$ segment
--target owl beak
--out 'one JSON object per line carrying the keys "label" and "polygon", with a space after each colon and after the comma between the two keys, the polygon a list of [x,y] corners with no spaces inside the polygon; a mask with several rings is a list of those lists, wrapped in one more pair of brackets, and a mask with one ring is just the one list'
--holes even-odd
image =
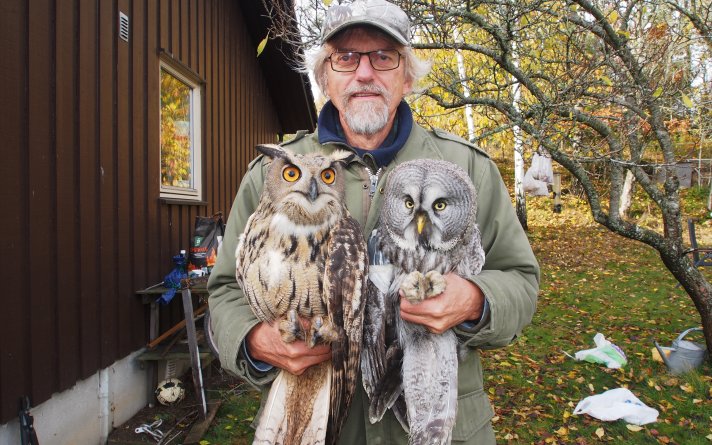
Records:
{"label": "owl beak", "polygon": [[425,214],[420,214],[416,216],[417,231],[419,235],[421,235],[425,226],[426,222],[426,218],[427,218]]}
{"label": "owl beak", "polygon": [[313,202],[317,199],[318,195],[318,192],[316,180],[312,178],[309,185],[308,197],[311,202]]}

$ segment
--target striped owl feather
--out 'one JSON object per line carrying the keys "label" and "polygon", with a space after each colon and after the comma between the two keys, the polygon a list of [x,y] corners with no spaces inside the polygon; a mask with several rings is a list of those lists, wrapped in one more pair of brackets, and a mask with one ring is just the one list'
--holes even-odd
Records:
{"label": "striped owl feather", "polygon": [[[332,354],[331,360],[309,368],[301,375],[297,376],[281,370],[272,385],[255,436],[255,444],[332,444],[336,442],[355,391],[359,373],[363,310],[367,263],[366,247],[361,229],[345,207],[342,164],[350,154],[341,151],[330,157],[316,154],[299,155],[275,145],[258,146],[258,151],[271,158],[261,199],[253,215],[249,218],[236,250],[236,276],[256,317],[263,322],[278,322],[284,342],[304,341],[311,347],[319,343],[330,343]],[[304,327],[299,319],[308,321],[308,327]]]}

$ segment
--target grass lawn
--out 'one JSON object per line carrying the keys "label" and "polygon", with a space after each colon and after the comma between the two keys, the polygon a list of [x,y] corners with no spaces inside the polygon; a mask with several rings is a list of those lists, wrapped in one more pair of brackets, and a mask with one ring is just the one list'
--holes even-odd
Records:
{"label": "grass lawn", "polygon": [[[527,444],[589,444],[607,442],[618,444],[712,444],[712,370],[708,362],[698,371],[677,378],[667,374],[664,365],[651,359],[652,339],[667,347],[685,329],[700,325],[699,317],[691,301],[664,267],[653,249],[615,235],[592,223],[583,205],[572,199],[564,201],[564,211],[559,215],[551,213],[551,200],[541,198],[528,200],[529,238],[542,267],[542,279],[538,310],[532,323],[514,344],[506,348],[483,352],[485,386],[496,409],[494,422],[498,443]],[[574,407],[583,398],[617,387],[628,387],[641,401],[661,412],[656,423],[638,427],[622,422],[602,422],[588,416],[573,416]],[[258,407],[257,394],[242,387],[222,394],[225,401],[203,444],[251,444],[249,425]],[[593,337],[598,331],[622,348],[628,357],[628,364],[623,370],[610,370],[600,365],[575,361],[563,354],[593,347]],[[699,333],[690,340],[704,342]]]}

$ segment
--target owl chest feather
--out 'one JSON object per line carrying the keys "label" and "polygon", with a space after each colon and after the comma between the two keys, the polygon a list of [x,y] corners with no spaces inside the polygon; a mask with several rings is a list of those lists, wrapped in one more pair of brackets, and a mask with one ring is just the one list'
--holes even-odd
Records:
{"label": "owl chest feather", "polygon": [[415,271],[426,273],[430,271],[437,271],[443,274],[450,272],[457,266],[452,255],[448,255],[436,250],[429,249],[419,246],[414,250],[407,250],[398,248],[394,243],[387,242],[383,247],[383,251],[390,263],[396,266],[398,271],[405,274]]}
{"label": "owl chest feather", "polygon": [[265,321],[271,321],[283,316],[290,310],[295,309],[301,316],[308,317],[326,314],[326,304],[323,298],[323,277],[328,244],[328,230],[308,234],[300,233],[284,233],[279,229],[264,223],[258,223],[245,233],[238,249],[238,264],[237,273],[249,302],[258,317]]}

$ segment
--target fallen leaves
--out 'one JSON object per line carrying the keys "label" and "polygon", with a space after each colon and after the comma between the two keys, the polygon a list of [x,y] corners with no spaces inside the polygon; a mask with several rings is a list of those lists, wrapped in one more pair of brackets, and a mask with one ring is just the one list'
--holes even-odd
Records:
{"label": "fallen leaves", "polygon": [[[548,209],[532,208],[528,205],[530,238],[542,268],[542,279],[537,312],[531,326],[527,327],[515,343],[507,348],[482,352],[487,391],[495,406],[498,443],[567,444],[587,445],[602,442],[627,444],[650,443],[690,444],[690,430],[699,438],[712,433],[712,420],[707,413],[712,411],[712,378],[707,367],[696,380],[668,374],[664,365],[653,361],[650,352],[652,339],[667,345],[684,329],[699,323],[694,306],[682,290],[676,289],[674,281],[654,250],[644,245],[616,236],[592,223],[585,210],[566,208],[563,222]],[[645,426],[629,425],[622,421],[605,423],[589,416],[572,416],[573,408],[584,397],[616,387],[629,387],[644,403],[661,411],[657,423]],[[629,363],[624,369],[611,370],[599,365],[577,362],[561,353],[590,348],[590,339],[596,332],[600,332],[626,352]]]}

